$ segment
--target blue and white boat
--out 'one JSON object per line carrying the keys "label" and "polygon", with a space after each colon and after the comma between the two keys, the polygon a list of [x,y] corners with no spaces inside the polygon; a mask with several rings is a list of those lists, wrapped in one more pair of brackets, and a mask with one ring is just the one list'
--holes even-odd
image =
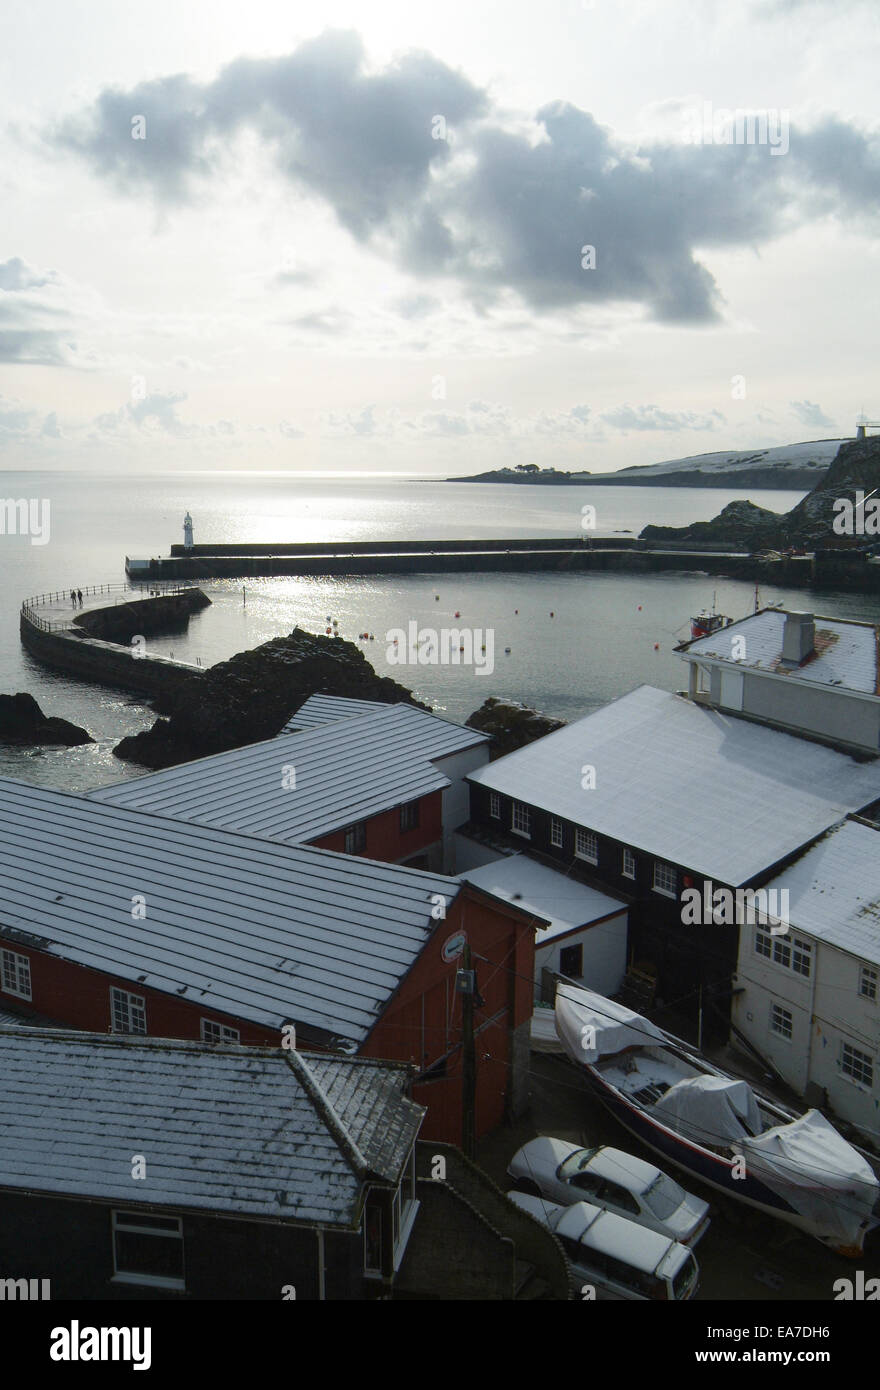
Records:
{"label": "blue and white boat", "polygon": [[867,1234],[880,1225],[880,1180],[866,1158],[840,1135],[818,1110],[799,1115],[753,1090],[747,1081],[729,1076],[678,1039],[641,1016],[600,995],[568,984],[559,984],[556,999],[556,1029],[565,1052],[581,1068],[589,1088],[624,1127],[656,1153],[694,1177],[736,1199],[801,1229],[843,1255],[860,1256]]}

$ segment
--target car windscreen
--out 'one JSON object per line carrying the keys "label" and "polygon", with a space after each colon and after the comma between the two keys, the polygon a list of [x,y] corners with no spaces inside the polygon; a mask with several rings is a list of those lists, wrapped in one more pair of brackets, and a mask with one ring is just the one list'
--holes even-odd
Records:
{"label": "car windscreen", "polygon": [[683,1189],[675,1182],[664,1174],[660,1174],[643,1195],[642,1199],[655,1217],[661,1220],[666,1220],[686,1201],[686,1195]]}
{"label": "car windscreen", "polygon": [[689,1253],[687,1258],[672,1280],[675,1300],[686,1299],[696,1283],[698,1272],[697,1265],[693,1254]]}

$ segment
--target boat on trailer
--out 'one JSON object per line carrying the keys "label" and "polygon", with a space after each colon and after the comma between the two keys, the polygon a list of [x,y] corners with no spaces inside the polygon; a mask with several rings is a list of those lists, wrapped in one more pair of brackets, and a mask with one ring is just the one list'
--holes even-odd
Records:
{"label": "boat on trailer", "polygon": [[727,1195],[797,1227],[838,1252],[855,1258],[862,1254],[867,1233],[880,1226],[880,1179],[863,1154],[846,1141],[815,1108],[799,1115],[758,1092],[746,1081],[726,1074],[686,1044],[643,1017],[592,991],[559,983],[555,1008],[557,1034],[567,1055],[579,1066],[590,1090],[629,1132],[677,1167]]}

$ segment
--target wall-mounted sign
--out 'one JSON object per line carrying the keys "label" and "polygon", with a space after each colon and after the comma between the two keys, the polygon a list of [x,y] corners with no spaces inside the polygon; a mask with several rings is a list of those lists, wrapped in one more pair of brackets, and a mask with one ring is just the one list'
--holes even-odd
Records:
{"label": "wall-mounted sign", "polygon": [[465,931],[458,931],[446,939],[442,948],[442,957],[444,961],[448,963],[453,961],[460,957],[467,940]]}

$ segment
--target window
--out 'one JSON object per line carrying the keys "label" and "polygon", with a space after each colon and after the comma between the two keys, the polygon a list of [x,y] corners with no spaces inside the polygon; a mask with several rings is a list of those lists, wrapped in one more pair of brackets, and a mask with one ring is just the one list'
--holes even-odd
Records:
{"label": "window", "polygon": [[129,1211],[112,1211],[114,1270],[114,1281],[183,1290],[185,1286],[182,1224],[181,1219]]}
{"label": "window", "polygon": [[793,1017],[792,1012],[775,1003],[771,1007],[771,1015],[770,1022],[771,1030],[788,1040],[792,1040],[793,1030]]}
{"label": "window", "polygon": [[598,836],[592,832],[579,827],[576,831],[575,838],[575,856],[594,864],[598,864]]}
{"label": "window", "polygon": [[873,1087],[873,1057],[859,1050],[844,1042],[842,1045],[841,1066],[843,1073],[855,1081],[868,1087]]}
{"label": "window", "polygon": [[876,1003],[878,994],[878,971],[872,968],[863,966],[860,972],[859,995]]}
{"label": "window", "polygon": [[583,953],[582,943],[562,948],[560,952],[560,973],[573,978],[581,978],[583,973],[582,957]]}
{"label": "window", "polygon": [[677,896],[677,873],[673,865],[655,860],[653,872],[653,890],[665,896],[673,897]]}
{"label": "window", "polygon": [[564,843],[563,824],[560,820],[555,817],[551,818],[550,835],[550,843],[552,847],[562,848]]}
{"label": "window", "polygon": [[636,875],[636,863],[634,853],[628,848],[624,848],[622,858],[622,873],[624,877],[635,880]]}
{"label": "window", "polygon": [[797,937],[773,936],[759,929],[755,933],[754,949],[757,954],[807,978],[811,975],[812,949],[811,944]]}
{"label": "window", "polygon": [[512,807],[512,830],[516,833],[520,834],[526,837],[530,837],[531,819],[531,813],[530,808],[519,802],[514,801]]}
{"label": "window", "polygon": [[121,1033],[147,1034],[145,1003],[143,998],[116,988],[111,988],[111,1028],[113,1032]]}
{"label": "window", "polygon": [[0,953],[0,973],[2,977],[0,985],[5,992],[30,1000],[32,996],[31,991],[30,963],[28,957],[4,948]]}
{"label": "window", "polygon": [[355,854],[363,851],[366,846],[366,827],[365,822],[359,822],[345,829],[344,852],[348,854]]}
{"label": "window", "polygon": [[414,830],[419,827],[420,806],[418,801],[414,801],[400,806],[400,832],[406,832]]}
{"label": "window", "polygon": [[202,1017],[201,1022],[201,1036],[203,1041],[212,1043],[231,1042],[238,1043],[240,1039],[240,1034],[238,1030]]}
{"label": "window", "polygon": [[496,819],[501,819],[501,799],[499,793],[492,791],[490,794],[489,806],[490,804],[490,817]]}
{"label": "window", "polygon": [[795,937],[792,943],[792,962],[791,967],[794,972],[809,978],[811,971],[811,955],[812,949],[810,944]]}

